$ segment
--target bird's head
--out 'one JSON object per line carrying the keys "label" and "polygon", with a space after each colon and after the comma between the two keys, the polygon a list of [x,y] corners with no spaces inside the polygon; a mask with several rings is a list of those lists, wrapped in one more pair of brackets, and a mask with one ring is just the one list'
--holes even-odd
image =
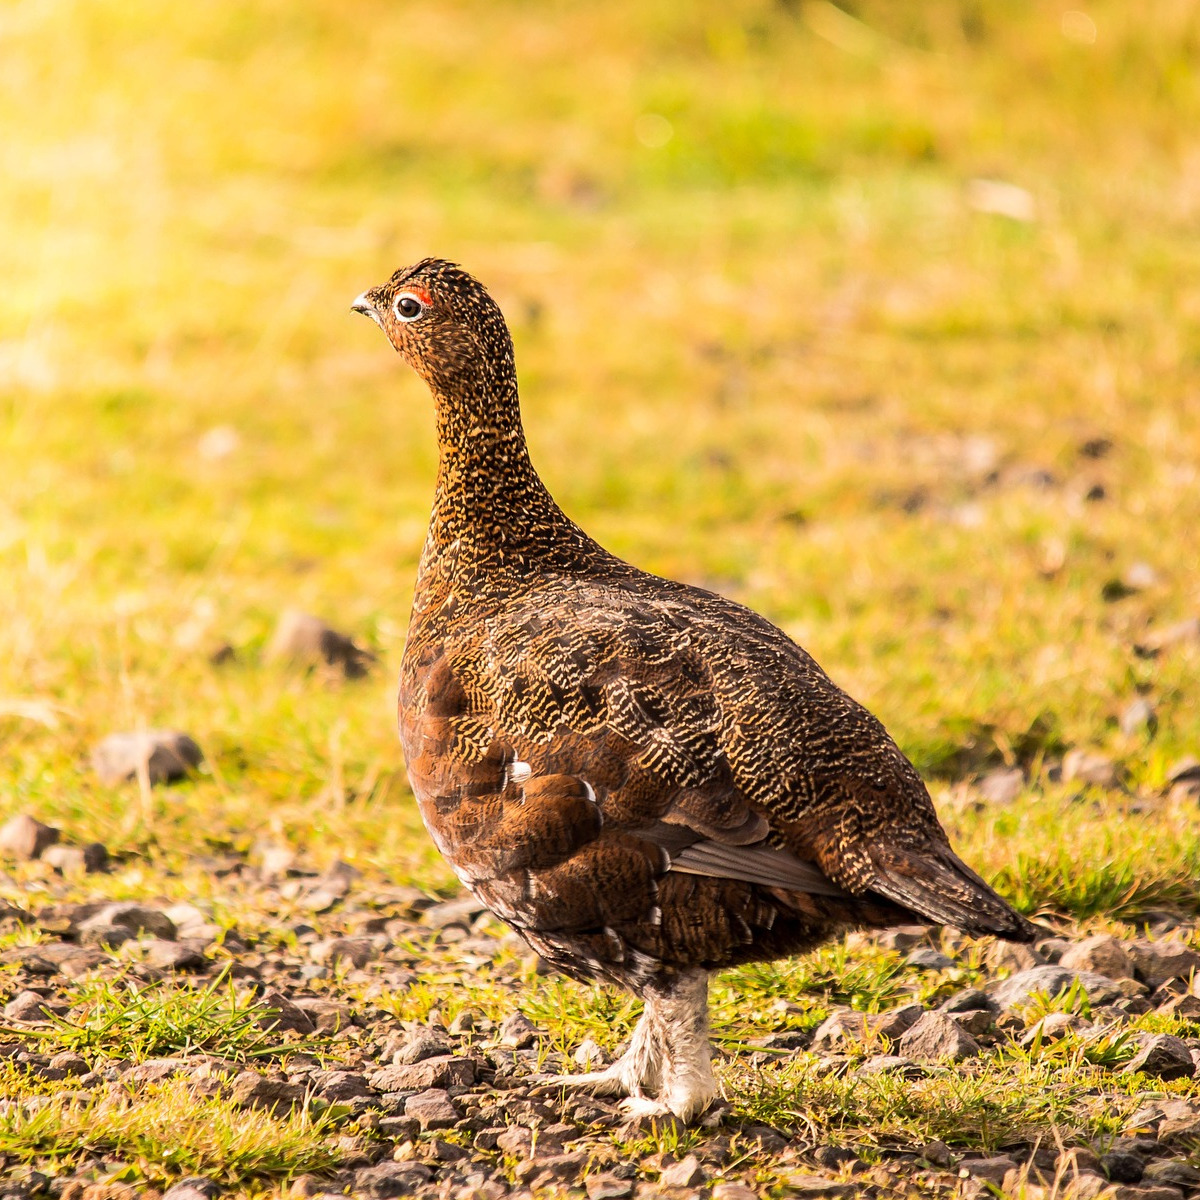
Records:
{"label": "bird's head", "polygon": [[501,311],[483,286],[462,268],[444,260],[430,258],[395,272],[385,284],[369,289],[358,296],[350,307],[376,321],[396,350],[436,393],[452,396],[463,391],[491,390],[514,375],[512,342]]}

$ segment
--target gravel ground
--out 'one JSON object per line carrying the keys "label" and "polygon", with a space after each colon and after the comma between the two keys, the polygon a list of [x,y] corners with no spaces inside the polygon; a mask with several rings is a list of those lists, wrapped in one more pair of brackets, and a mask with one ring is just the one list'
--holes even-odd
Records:
{"label": "gravel ground", "polygon": [[[969,941],[953,932],[914,927],[847,938],[847,957],[888,951],[897,964],[903,1001],[871,1015],[827,1003],[821,1023],[798,1028],[793,1005],[778,1002],[779,1028],[733,1050],[721,1065],[728,1097],[691,1132],[667,1122],[630,1126],[612,1101],[540,1089],[528,1079],[538,1069],[579,1069],[607,1059],[599,1044],[584,1038],[569,1062],[518,1008],[532,963],[513,936],[466,898],[438,901],[412,889],[366,885],[343,863],[318,876],[267,855],[254,868],[235,858],[211,864],[231,895],[265,916],[259,929],[220,927],[202,905],[56,898],[50,882],[37,905],[6,911],[0,1057],[31,1082],[30,1093],[0,1101],[0,1121],[49,1103],[53,1084],[77,1096],[136,1097],[158,1081],[183,1078],[198,1097],[219,1097],[235,1109],[321,1113],[337,1165],[320,1175],[222,1182],[224,1189],[285,1187],[294,1195],[518,1197],[564,1189],[593,1200],[656,1196],[742,1200],[766,1194],[809,1197],[1018,1194],[1165,1200],[1200,1194],[1200,997],[1194,990],[1196,926],[1165,914],[1119,936],[1066,929],[1031,948]],[[1057,1043],[1084,1050],[1062,1059],[1062,1071],[1078,1070],[1088,1046],[1111,1050],[1089,1102],[1117,1113],[1106,1137],[1081,1138],[1068,1122],[1057,1135],[989,1147],[831,1134],[829,1122],[747,1119],[734,1076],[801,1061],[813,1078],[896,1078],[910,1088],[949,1077],[972,1078],[1007,1051],[1044,1053]],[[104,980],[125,989],[232,987],[258,1038],[252,1060],[187,1046],[162,1058],[114,1059],[102,1033],[73,1051],[46,1034],[87,1022],[86,989]],[[53,1195],[72,1200],[154,1194],[149,1185],[118,1178],[122,1164],[99,1158],[57,1164],[13,1154],[4,1161],[0,1196]],[[422,1020],[403,1019],[403,998],[433,981],[447,992],[449,1020],[427,1009]],[[931,978],[949,977],[965,963],[976,964],[971,983],[933,1004],[921,1003]],[[188,1179],[169,1188],[171,1200],[217,1194],[214,1179]],[[490,1019],[470,1003],[485,979],[489,1006],[508,1015]],[[88,886],[76,878],[58,889],[77,898]],[[269,914],[283,911],[293,918],[272,928]]]}

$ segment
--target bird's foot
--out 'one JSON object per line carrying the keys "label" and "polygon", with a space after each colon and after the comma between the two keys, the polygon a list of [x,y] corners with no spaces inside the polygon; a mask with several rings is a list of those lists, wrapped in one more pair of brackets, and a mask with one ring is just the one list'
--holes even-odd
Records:
{"label": "bird's foot", "polygon": [[621,1102],[621,1108],[632,1121],[673,1116],[687,1125],[708,1108],[717,1093],[717,1085],[712,1075],[709,1071],[703,1077],[689,1074],[669,1075],[655,1096],[631,1095]]}
{"label": "bird's foot", "polygon": [[[632,1064],[621,1059],[605,1071],[574,1075],[537,1076],[532,1080],[540,1087],[585,1091],[598,1096],[621,1096],[620,1109],[633,1121],[674,1116],[686,1123],[691,1121],[708,1107],[717,1094],[716,1082],[706,1062],[669,1065],[667,1078],[661,1082],[658,1078],[636,1082],[633,1078]],[[644,1088],[649,1088],[656,1093],[649,1096]]]}
{"label": "bird's foot", "polygon": [[629,1119],[630,1123],[667,1117],[673,1115],[669,1107],[658,1098],[639,1095],[625,1097],[620,1103],[619,1107],[623,1114]]}
{"label": "bird's foot", "polygon": [[602,1072],[590,1072],[578,1074],[536,1074],[529,1077],[529,1082],[542,1089],[561,1088],[589,1092],[595,1095],[620,1095],[626,1093],[621,1081],[610,1069]]}
{"label": "bird's foot", "polygon": [[687,1123],[706,1109],[718,1092],[712,1069],[707,1026],[707,973],[699,970],[675,977],[667,987],[647,991],[643,1015],[635,1029],[628,1050],[606,1070],[582,1074],[535,1077],[533,1081],[542,1086],[589,1091],[593,1094],[627,1097],[621,1106],[632,1119],[674,1116]]}
{"label": "bird's foot", "polygon": [[587,1073],[534,1076],[532,1082],[541,1087],[585,1091],[597,1096],[641,1096],[643,1088],[652,1087],[658,1083],[658,1072],[656,1066],[640,1047],[636,1045],[605,1070]]}

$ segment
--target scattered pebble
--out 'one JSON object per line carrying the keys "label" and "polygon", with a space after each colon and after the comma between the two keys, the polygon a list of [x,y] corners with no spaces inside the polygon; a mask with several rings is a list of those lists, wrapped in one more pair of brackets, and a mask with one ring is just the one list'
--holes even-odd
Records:
{"label": "scattered pebble", "polygon": [[620,1179],[614,1176],[606,1174],[590,1174],[584,1181],[588,1200],[624,1200],[632,1195],[634,1188],[634,1181],[630,1179]]}
{"label": "scattered pebble", "polygon": [[215,1181],[206,1177],[190,1177],[182,1180],[170,1187],[163,1195],[163,1200],[210,1200],[221,1195],[222,1189]]}
{"label": "scattered pebble", "polygon": [[282,613],[267,649],[267,659],[311,666],[324,664],[338,670],[347,678],[359,678],[366,674],[375,657],[370,652],[356,644],[352,638],[337,631],[316,616],[292,609]]}
{"label": "scattered pebble", "polygon": [[1165,1080],[1194,1077],[1196,1070],[1189,1047],[1182,1039],[1169,1034],[1160,1034],[1151,1037],[1141,1051],[1125,1066],[1124,1073],[1139,1072]]}
{"label": "scattered pebble", "polygon": [[499,1030],[499,1045],[515,1049],[523,1049],[531,1047],[536,1043],[538,1032],[535,1026],[522,1013],[514,1013],[505,1019],[501,1024]]}
{"label": "scattered pebble", "polygon": [[1011,804],[1019,797],[1025,786],[1024,773],[1018,768],[994,770],[980,780],[979,790],[984,799],[994,806],[1005,806]]}
{"label": "scattered pebble", "polygon": [[447,1055],[431,1058],[426,1058],[412,1064],[394,1063],[375,1072],[369,1076],[370,1086],[381,1092],[392,1092],[468,1086],[475,1081],[476,1070],[474,1061],[468,1058]]}
{"label": "scattered pebble", "polygon": [[1110,935],[1098,934],[1072,945],[1060,956],[1059,965],[1067,969],[1092,972],[1117,980],[1132,977],[1134,972],[1134,962],[1126,948],[1127,943]]}
{"label": "scattered pebble", "polygon": [[1117,998],[1122,994],[1118,985],[1111,979],[1090,971],[1073,971],[1061,965],[1046,964],[1022,971],[997,984],[989,985],[989,992],[1000,1009],[1009,1010],[1029,1004],[1037,994],[1043,993],[1052,998],[1062,993],[1078,982],[1093,1003],[1102,1004],[1106,998]]}
{"label": "scattered pebble", "polygon": [[1118,786],[1120,777],[1117,767],[1113,760],[1098,752],[1080,748],[1074,748],[1065,754],[1062,765],[1062,777],[1064,782],[1077,782],[1110,789]]}
{"label": "scattered pebble", "polygon": [[949,1015],[938,1012],[925,1012],[899,1040],[899,1050],[904,1055],[919,1062],[933,1062],[946,1060],[955,1062],[979,1056],[980,1050],[978,1042]]}
{"label": "scattered pebble", "polygon": [[662,1173],[659,1182],[666,1187],[691,1187],[702,1182],[704,1177],[698,1158],[694,1154],[690,1154],[679,1161],[665,1168]]}
{"label": "scattered pebble", "polygon": [[85,934],[89,931],[122,928],[130,931],[135,935],[146,934],[168,941],[174,941],[177,936],[176,927],[169,917],[160,910],[134,903],[119,902],[105,905],[78,925],[79,934]]}
{"label": "scattered pebble", "polygon": [[245,1071],[233,1080],[229,1095],[230,1102],[237,1107],[259,1109],[274,1113],[280,1113],[294,1108],[303,1101],[305,1089],[298,1085],[279,1079],[266,1077],[254,1071]]}
{"label": "scattered pebble", "polygon": [[1153,990],[1172,980],[1187,978],[1194,973],[1200,973],[1200,954],[1181,942],[1172,940],[1152,941],[1145,939],[1138,939],[1128,943],[1128,949],[1133,961],[1136,976]]}
{"label": "scattered pebble", "polygon": [[143,770],[150,786],[183,779],[203,762],[203,755],[197,743],[186,733],[170,730],[150,730],[148,731],[114,733],[103,739],[92,751],[92,765],[102,783],[110,786],[137,778]]}
{"label": "scattered pebble", "polygon": [[22,861],[30,861],[38,858],[59,839],[60,831],[27,814],[19,814],[0,827],[0,854]]}
{"label": "scattered pebble", "polygon": [[259,1002],[261,1007],[265,1010],[259,1018],[259,1025],[265,1029],[273,1029],[308,1034],[315,1032],[316,1025],[308,1014],[280,991],[270,990],[262,995]]}
{"label": "scattered pebble", "polygon": [[42,861],[64,876],[75,876],[107,871],[109,864],[109,855],[106,847],[97,841],[81,847],[59,843],[49,846],[40,856]]}
{"label": "scattered pebble", "polygon": [[416,1118],[423,1130],[428,1129],[449,1128],[456,1123],[460,1115],[445,1089],[431,1088],[410,1097],[405,1101],[404,1110],[405,1115]]}
{"label": "scattered pebble", "polygon": [[1148,733],[1153,734],[1157,727],[1157,716],[1153,704],[1143,697],[1137,697],[1122,709],[1118,719],[1119,728],[1125,736],[1132,737]]}

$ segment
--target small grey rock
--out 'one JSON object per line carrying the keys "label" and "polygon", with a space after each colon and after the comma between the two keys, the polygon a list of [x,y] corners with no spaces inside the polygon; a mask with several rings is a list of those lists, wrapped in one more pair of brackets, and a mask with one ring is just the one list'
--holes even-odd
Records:
{"label": "small grey rock", "polygon": [[514,1013],[505,1019],[501,1024],[498,1031],[498,1041],[501,1046],[514,1049],[525,1049],[531,1047],[536,1043],[538,1030],[522,1013]]}
{"label": "small grey rock", "polygon": [[572,1055],[572,1060],[586,1071],[598,1070],[609,1064],[609,1057],[605,1050],[592,1038],[586,1038],[577,1046]]}
{"label": "small grey rock", "polygon": [[121,1072],[121,1080],[137,1084],[157,1083],[176,1076],[187,1075],[193,1070],[194,1064],[183,1058],[150,1058]]}
{"label": "small grey rock", "polygon": [[868,1027],[873,1034],[887,1038],[892,1041],[898,1040],[921,1017],[925,1010],[921,1004],[910,1004],[886,1011],[868,1020]]}
{"label": "small grey rock", "polygon": [[935,1139],[925,1144],[918,1152],[921,1158],[935,1166],[947,1168],[953,1165],[955,1160],[954,1156],[947,1144],[940,1140]]}
{"label": "small grey rock", "polygon": [[1128,943],[1129,952],[1132,957],[1136,976],[1154,990],[1170,980],[1189,977],[1194,970],[1200,974],[1200,955],[1185,944],[1175,940],[1150,941],[1144,938]]}
{"label": "small grey rock", "polygon": [[588,1200],[624,1200],[632,1195],[635,1181],[618,1178],[609,1174],[591,1174],[584,1181]]}
{"label": "small grey rock", "polygon": [[[431,1030],[418,1032],[398,1043],[390,1056],[394,1065],[412,1065],[427,1059],[449,1055],[453,1048],[449,1038]],[[385,1046],[385,1056],[389,1047]]]}
{"label": "small grey rock", "polygon": [[66,1012],[65,1006],[57,1006],[48,1004],[43,996],[30,990],[26,990],[19,993],[4,1006],[4,1016],[10,1019],[26,1022],[45,1021],[54,1014],[56,1008],[61,1012]]}
{"label": "small grey rock", "polygon": [[28,814],[19,814],[0,827],[0,854],[22,861],[29,861],[39,858],[45,850],[59,840],[60,832],[57,828],[44,824]]}
{"label": "small grey rock", "polygon": [[1099,934],[1088,938],[1072,946],[1062,954],[1058,965],[1071,970],[1094,972],[1114,980],[1133,977],[1134,962],[1126,947],[1126,943],[1111,935]]}
{"label": "small grey rock", "polygon": [[897,1055],[876,1055],[867,1059],[853,1071],[856,1078],[867,1078],[878,1075],[891,1074],[899,1074],[906,1078],[918,1078],[926,1076],[930,1073],[911,1058]]}
{"label": "small grey rock", "polygon": [[425,910],[421,917],[421,923],[433,929],[443,929],[451,925],[458,924],[469,929],[473,918],[486,910],[486,906],[469,893],[457,899],[433,905]]}
{"label": "small grey rock", "polygon": [[1170,998],[1158,1006],[1156,1011],[1162,1015],[1175,1016],[1193,1022],[1200,1021],[1200,997],[1191,993],[1185,993]]}
{"label": "small grey rock", "polygon": [[160,938],[155,938],[138,943],[138,951],[148,965],[158,970],[169,972],[203,970],[209,963],[205,956],[193,946]]}
{"label": "small grey rock", "polygon": [[574,1152],[548,1155],[540,1155],[517,1164],[514,1173],[517,1183],[526,1182],[536,1191],[555,1183],[577,1182],[581,1178],[589,1156],[584,1152]]}
{"label": "small grey rock", "polygon": [[532,1151],[533,1131],[524,1126],[512,1125],[497,1136],[495,1145],[498,1150],[514,1158],[522,1159],[530,1157]]}
{"label": "small grey rock", "polygon": [[163,909],[164,914],[175,926],[178,936],[190,939],[198,939],[205,938],[215,928],[211,923],[209,916],[201,909],[189,903],[178,903]]}
{"label": "small grey rock", "polygon": [[1014,1159],[1004,1156],[997,1156],[988,1158],[966,1158],[959,1163],[959,1174],[961,1178],[976,1178],[988,1183],[1002,1185],[1007,1173],[1017,1165]]}
{"label": "small grey rock", "polygon": [[81,944],[88,946],[102,947],[110,950],[115,950],[126,943],[137,940],[137,934],[132,930],[123,926],[90,924],[85,928],[81,928],[79,935]]}
{"label": "small grey rock", "polygon": [[1122,995],[1121,989],[1113,980],[1090,971],[1074,971],[1061,965],[1045,964],[1024,970],[988,988],[995,1002],[1003,1009],[1011,1009],[1029,1004],[1035,995],[1043,993],[1052,999],[1067,990],[1078,980],[1093,1003],[1101,1004]]}
{"label": "small grey rock", "polygon": [[145,934],[168,941],[176,941],[177,931],[173,922],[160,910],[133,903],[120,902],[106,905],[78,926],[80,933],[84,934],[89,930],[118,927],[127,929],[138,935]]}
{"label": "small grey rock", "polygon": [[1052,1012],[1047,1014],[1030,1027],[1020,1040],[1020,1046],[1029,1047],[1039,1042],[1047,1044],[1059,1041],[1070,1033],[1091,1028],[1090,1024],[1077,1015],[1060,1012]]}
{"label": "small grey rock", "polygon": [[824,1178],[819,1176],[803,1173],[790,1173],[782,1176],[781,1181],[785,1184],[786,1194],[799,1200],[845,1200],[862,1194],[858,1186],[852,1183]]}
{"label": "small grey rock", "polygon": [[814,1032],[811,1049],[818,1053],[839,1049],[849,1043],[857,1043],[865,1040],[868,1032],[867,1019],[863,1013],[851,1010],[841,1010],[831,1014]]}
{"label": "small grey rock", "polygon": [[1062,767],[1062,777],[1064,782],[1078,782],[1104,788],[1116,788],[1120,779],[1119,771],[1113,760],[1098,752],[1077,747],[1068,751],[1063,760]]}
{"label": "small grey rock", "polygon": [[1165,1080],[1194,1077],[1195,1068],[1189,1047],[1179,1038],[1169,1034],[1160,1034],[1151,1038],[1138,1054],[1124,1068],[1123,1073],[1141,1072]]}
{"label": "small grey rock", "polygon": [[691,1187],[703,1182],[703,1172],[698,1159],[694,1154],[689,1154],[682,1159],[664,1168],[659,1181],[662,1186],[669,1187]]}
{"label": "small grey rock", "polygon": [[926,970],[943,970],[954,966],[953,960],[933,947],[917,948],[908,954],[905,961],[908,966]]}
{"label": "small grey rock", "polygon": [[975,988],[966,988],[947,999],[940,1007],[940,1011],[948,1013],[959,1013],[975,1011],[988,1011],[994,1013],[998,1012],[999,1008],[994,999],[981,989]]}
{"label": "small grey rock", "polygon": [[1044,960],[1034,947],[1027,944],[1010,942],[998,939],[991,944],[986,953],[986,965],[993,971],[1007,970],[1014,973],[1026,970],[1036,966],[1044,965]]}
{"label": "small grey rock", "polygon": [[882,949],[903,952],[924,944],[929,944],[930,936],[930,927],[918,925],[898,926],[880,931],[870,939]]}
{"label": "small grey rock", "polygon": [[375,657],[370,652],[356,644],[352,638],[335,630],[319,618],[298,610],[287,610],[281,616],[267,650],[268,659],[309,666],[324,664],[339,669],[346,678],[359,678],[366,674]]}
{"label": "small grey rock", "polygon": [[364,937],[339,937],[316,943],[311,947],[310,954],[314,961],[331,966],[342,964],[356,968],[363,968],[379,957],[379,951],[370,938]]}
{"label": "small grey rock", "polygon": [[1137,697],[1123,708],[1118,718],[1119,728],[1129,738],[1145,733],[1153,734],[1157,727],[1157,716],[1153,705],[1143,697]]}
{"label": "small grey rock", "polygon": [[253,1071],[244,1071],[231,1082],[230,1101],[235,1107],[261,1109],[270,1112],[279,1112],[292,1109],[303,1101],[305,1089],[299,1085],[277,1079],[265,1077]]}
{"label": "small grey rock", "polygon": [[414,1194],[432,1178],[430,1168],[422,1163],[408,1161],[404,1162],[384,1162],[354,1172],[353,1189],[354,1193],[362,1193],[374,1200],[382,1200]]}
{"label": "small grey rock", "polygon": [[315,1026],[318,1033],[335,1033],[348,1028],[353,1024],[353,1010],[350,1005],[321,997],[297,997],[293,1002],[295,1006],[307,1014]]}
{"label": "small grey rock", "polygon": [[50,1057],[49,1066],[56,1069],[62,1069],[67,1077],[78,1077],[87,1074],[90,1069],[84,1057],[69,1051],[65,1051]]}
{"label": "small grey rock", "polygon": [[1115,1183],[1132,1184],[1140,1182],[1144,1173],[1145,1160],[1142,1155],[1126,1150],[1114,1150],[1102,1156],[1101,1165],[1107,1178]]}
{"label": "small grey rock", "polygon": [[365,1076],[354,1072],[333,1070],[319,1073],[312,1078],[320,1095],[328,1101],[344,1101],[372,1095]]}
{"label": "small grey rock", "polygon": [[41,855],[42,860],[61,874],[67,876],[102,872],[108,869],[109,861],[108,851],[102,843],[94,842],[81,847],[61,844],[50,845]]}
{"label": "small grey rock", "polygon": [[925,1012],[900,1039],[899,1049],[904,1056],[920,1061],[938,1061],[942,1060],[959,1061],[978,1056],[980,1049],[977,1040],[968,1033],[949,1015],[936,1012]]}
{"label": "small grey rock", "polygon": [[163,1195],[163,1200],[211,1200],[221,1194],[222,1188],[214,1181],[206,1177],[191,1177],[186,1178],[171,1186]]}
{"label": "small grey rock", "polygon": [[1200,1189],[1200,1171],[1183,1159],[1154,1160],[1148,1164],[1143,1173],[1143,1180],[1147,1182],[1170,1185],[1188,1189]]}
{"label": "small grey rock", "polygon": [[988,1010],[982,1009],[948,1014],[960,1027],[973,1037],[979,1037],[991,1029],[995,1023],[996,1019],[994,1014]]}
{"label": "small grey rock", "polygon": [[423,1130],[429,1129],[448,1128],[454,1125],[459,1118],[459,1112],[444,1089],[432,1088],[409,1097],[405,1102],[404,1115],[418,1120]]}
{"label": "small grey rock", "polygon": [[258,1004],[266,1011],[257,1019],[261,1028],[268,1029],[276,1029],[282,1031],[292,1031],[307,1035],[315,1032],[317,1027],[309,1015],[278,990],[264,992]]}
{"label": "small grey rock", "polygon": [[411,1090],[425,1090],[433,1088],[466,1087],[475,1082],[476,1068],[472,1059],[444,1055],[437,1057],[424,1059],[412,1064],[393,1064],[371,1074],[369,1080],[372,1088],[383,1093]]}
{"label": "small grey rock", "polygon": [[92,766],[103,783],[110,786],[136,778],[143,769],[151,785],[172,782],[185,777],[203,762],[203,755],[197,743],[187,733],[171,730],[151,730],[111,734],[101,741],[92,751]]}
{"label": "small grey rock", "polygon": [[715,1185],[711,1191],[712,1200],[759,1200],[759,1193],[754,1189],[738,1182],[723,1182]]}
{"label": "small grey rock", "polygon": [[979,790],[984,799],[994,806],[1006,806],[1012,803],[1020,796],[1025,784],[1024,774],[1019,768],[994,770],[980,780]]}

